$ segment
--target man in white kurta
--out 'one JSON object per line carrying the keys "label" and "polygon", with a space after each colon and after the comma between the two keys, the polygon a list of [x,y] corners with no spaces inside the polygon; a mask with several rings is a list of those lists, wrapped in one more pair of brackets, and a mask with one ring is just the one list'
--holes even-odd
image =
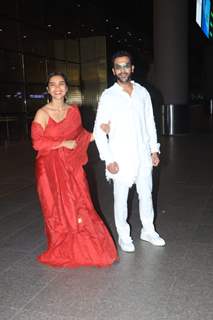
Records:
{"label": "man in white kurta", "polygon": [[[166,243],[155,230],[153,222],[154,218],[152,199],[152,165],[158,165],[159,144],[157,141],[156,130],[150,96],[147,90],[139,84],[131,80],[131,75],[134,71],[134,67],[131,62],[131,56],[126,52],[119,52],[114,55],[113,62],[113,73],[117,79],[114,85],[104,91],[101,96],[98,107],[94,130],[94,136],[101,159],[105,161],[106,165],[106,179],[113,179],[114,199],[114,209],[115,223],[119,238],[119,245],[123,251],[134,252],[135,248],[130,233],[130,228],[127,219],[127,203],[129,188],[136,183],[137,192],[139,197],[139,205],[140,217],[142,224],[141,239],[151,242],[154,245],[162,246]],[[108,135],[103,130],[102,124],[107,124]]]}

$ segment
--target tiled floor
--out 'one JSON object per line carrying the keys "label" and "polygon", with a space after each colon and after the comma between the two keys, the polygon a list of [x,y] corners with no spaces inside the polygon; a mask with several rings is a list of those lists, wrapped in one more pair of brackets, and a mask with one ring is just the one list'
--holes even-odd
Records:
{"label": "tiled floor", "polygon": [[[37,263],[35,258],[45,245],[41,214],[34,184],[34,154],[29,143],[14,144],[0,148],[1,155],[0,160],[1,167],[0,176],[0,320],[7,320],[130,320],[213,320],[213,314],[213,168],[213,135],[204,133],[162,138],[162,158],[157,229],[168,243],[164,248],[155,247],[139,240],[140,223],[138,216],[138,204],[136,195],[133,200],[132,213],[130,219],[137,252],[130,254],[120,252],[120,262],[107,269],[86,268],[74,269],[60,269],[47,267]],[[87,169],[92,188],[95,205],[99,208],[116,239],[113,217],[112,187],[104,179],[103,165],[94,154],[95,147],[90,148],[91,162]]]}

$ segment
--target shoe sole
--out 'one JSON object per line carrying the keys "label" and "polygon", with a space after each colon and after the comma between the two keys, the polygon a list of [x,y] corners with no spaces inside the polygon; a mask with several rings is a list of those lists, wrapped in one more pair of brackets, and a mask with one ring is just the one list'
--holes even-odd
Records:
{"label": "shoe sole", "polygon": [[124,249],[120,247],[121,251],[128,253],[132,253],[135,252],[135,248],[134,250],[124,250]]}
{"label": "shoe sole", "polygon": [[151,243],[152,245],[162,247],[166,245],[166,244],[167,243],[157,244],[147,239],[141,237],[140,239],[143,241],[145,241]]}
{"label": "shoe sole", "polygon": [[120,249],[124,252],[130,253],[135,252],[135,248],[133,249],[126,249],[122,248],[122,247],[119,242],[119,245]]}

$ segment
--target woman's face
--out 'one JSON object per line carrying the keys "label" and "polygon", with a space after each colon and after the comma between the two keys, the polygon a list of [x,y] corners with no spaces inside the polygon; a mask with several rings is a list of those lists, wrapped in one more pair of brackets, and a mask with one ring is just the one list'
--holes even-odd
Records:
{"label": "woman's face", "polygon": [[55,75],[57,76],[53,76],[49,79],[48,88],[47,87],[48,92],[52,98],[59,100],[64,99],[65,96],[68,90],[68,88],[65,81],[63,77],[59,75]]}

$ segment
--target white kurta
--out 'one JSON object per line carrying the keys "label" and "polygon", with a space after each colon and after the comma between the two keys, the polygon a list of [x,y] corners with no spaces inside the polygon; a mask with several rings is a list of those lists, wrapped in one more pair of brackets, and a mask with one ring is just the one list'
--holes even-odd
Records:
{"label": "white kurta", "polygon": [[[112,174],[106,169],[106,178],[119,181],[130,187],[135,181],[140,169],[147,170],[152,168],[151,153],[155,152],[159,152],[159,144],[157,140],[156,130],[150,96],[147,90],[139,84],[132,81],[133,85],[133,90],[131,96],[122,89],[120,85],[116,83],[102,93],[98,106],[96,119],[94,129],[95,140],[100,154],[100,158],[108,164],[116,161],[119,166],[119,172],[116,174]],[[110,128],[109,139],[100,127],[101,123],[107,123],[110,121]]]}

